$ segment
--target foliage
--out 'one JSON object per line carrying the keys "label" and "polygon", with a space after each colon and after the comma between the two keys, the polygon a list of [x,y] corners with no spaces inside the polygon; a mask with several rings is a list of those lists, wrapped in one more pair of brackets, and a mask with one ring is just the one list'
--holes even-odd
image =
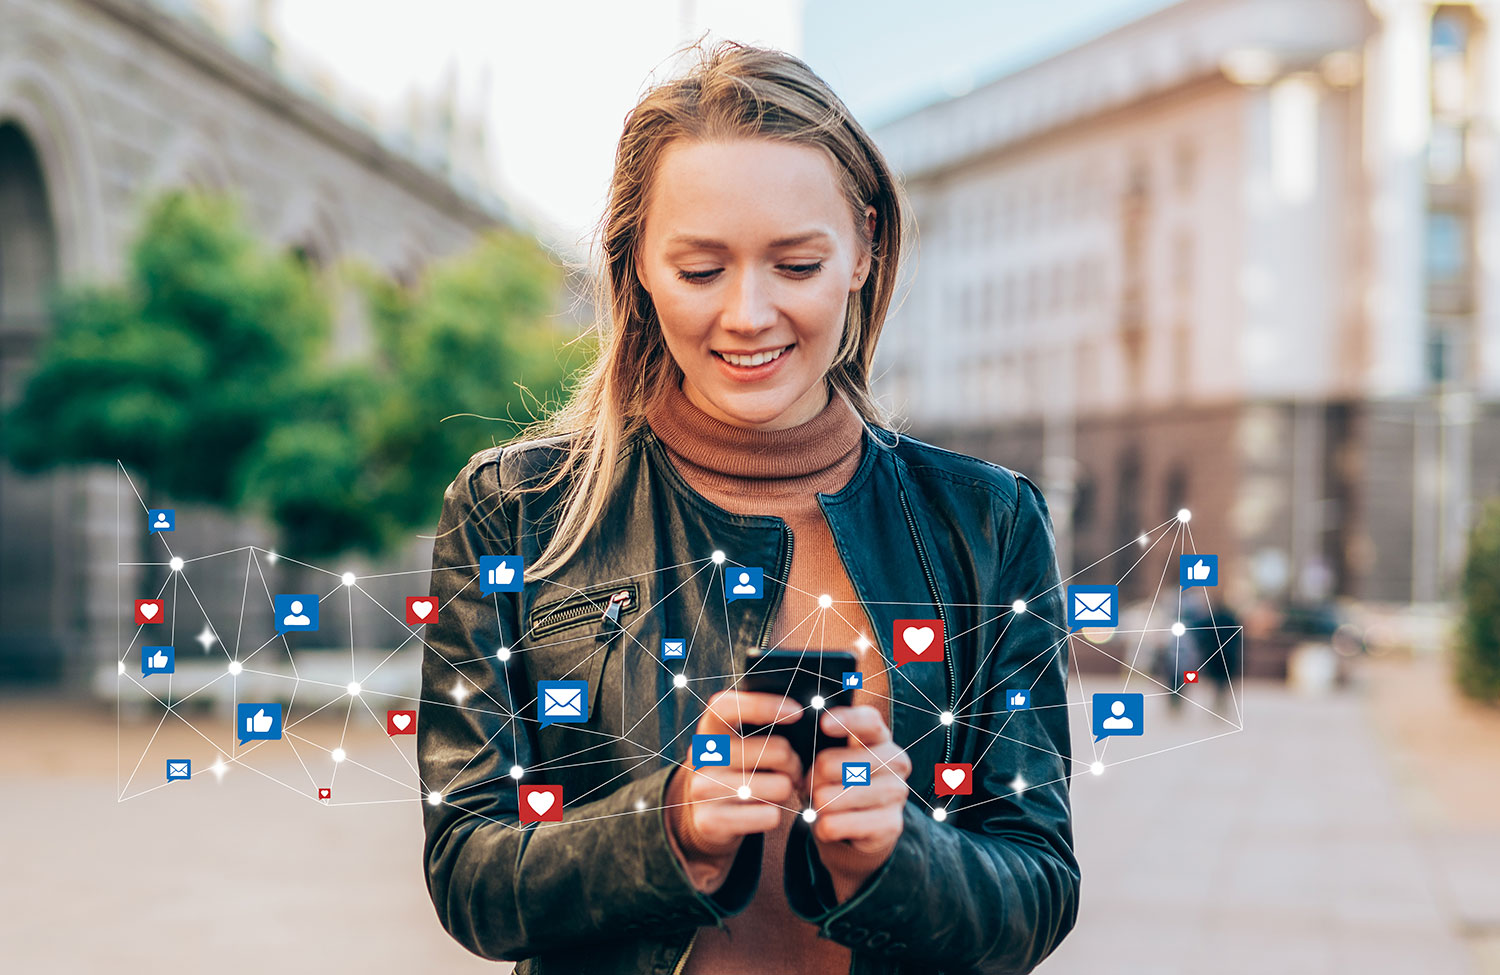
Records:
{"label": "foliage", "polygon": [[[474,451],[506,438],[563,390],[565,375],[558,356],[568,337],[549,320],[561,277],[535,243],[508,231],[490,235],[464,254],[432,266],[424,280],[409,290],[358,264],[344,269],[366,299],[375,348],[372,356],[339,356],[332,343],[331,298],[319,277],[290,254],[275,253],[254,238],[231,200],[178,192],[150,206],[122,283],[65,290],[54,302],[54,329],[9,420],[6,451],[18,469],[33,471],[69,464],[118,461],[139,473],[156,495],[238,511],[262,510],[280,527],[286,553],[309,559],[358,549],[376,556],[435,523],[444,487]],[[471,412],[513,420],[500,426],[474,417],[441,423],[444,417]]]}
{"label": "foliage", "polygon": [[1500,498],[1490,499],[1471,534],[1462,584],[1462,613],[1455,674],[1460,689],[1467,695],[1477,700],[1500,704]]}

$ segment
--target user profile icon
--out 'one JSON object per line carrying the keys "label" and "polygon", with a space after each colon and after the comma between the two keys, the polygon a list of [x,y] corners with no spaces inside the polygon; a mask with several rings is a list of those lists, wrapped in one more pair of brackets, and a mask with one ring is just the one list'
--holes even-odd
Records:
{"label": "user profile icon", "polygon": [[725,588],[727,601],[731,602],[742,599],[760,599],[763,595],[763,569],[758,567],[731,567],[725,570]]}

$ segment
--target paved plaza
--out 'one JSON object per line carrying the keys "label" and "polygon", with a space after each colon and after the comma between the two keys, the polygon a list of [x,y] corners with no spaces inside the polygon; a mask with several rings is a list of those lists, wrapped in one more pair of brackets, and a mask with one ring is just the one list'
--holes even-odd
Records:
{"label": "paved plaza", "polygon": [[[1239,702],[1245,730],[1211,713],[1209,688],[1175,716],[1160,698],[1147,698],[1145,738],[1091,743],[1075,707],[1075,754],[1080,761],[1104,760],[1104,774],[1079,776],[1073,790],[1084,891],[1078,927],[1040,972],[1177,973],[1494,973],[1500,920],[1500,818],[1483,783],[1500,765],[1500,717],[1454,733],[1467,747],[1448,779],[1425,758],[1419,730],[1400,722],[1436,685],[1378,667],[1353,688],[1324,697],[1300,697],[1277,685],[1251,684]],[[11,697],[0,704],[0,725],[10,746],[0,759],[0,788],[6,796],[7,882],[0,889],[0,934],[10,970],[144,972],[213,970],[224,973],[317,972],[391,969],[450,972],[507,970],[468,955],[441,931],[423,885],[419,806],[402,795],[414,780],[412,739],[388,739],[368,716],[327,713],[300,726],[302,758],[164,786],[157,763],[164,754],[182,752],[208,764],[202,739],[182,725],[164,724],[124,802],[116,802],[116,723],[113,709]],[[338,775],[335,804],[325,807],[309,797],[327,762],[318,746],[340,741],[375,772]],[[122,726],[120,759],[126,779],[155,721]],[[1073,693],[1119,689],[1119,682],[1089,676]]]}

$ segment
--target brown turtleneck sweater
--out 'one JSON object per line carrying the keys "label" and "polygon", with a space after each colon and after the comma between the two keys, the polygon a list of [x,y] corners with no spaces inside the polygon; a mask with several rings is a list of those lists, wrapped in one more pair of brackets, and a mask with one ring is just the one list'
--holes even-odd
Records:
{"label": "brown turtleneck sweater", "polygon": [[[857,654],[865,688],[854,691],[852,703],[874,705],[890,722],[889,681],[867,617],[849,580],[815,495],[843,489],[862,459],[863,423],[849,402],[833,389],[823,411],[803,424],[771,432],[738,427],[709,416],[690,401],[679,387],[675,389],[645,417],[678,471],[697,492],[724,509],[743,514],[774,514],[785,519],[793,534],[793,555],[785,594],[769,635],[769,646],[794,650],[846,649]],[[786,903],[782,880],[785,846],[796,812],[784,810],[779,828],[766,834],[760,884],[750,906],[720,927],[700,927],[683,971],[692,975],[812,973],[848,973],[852,961],[848,948],[817,936],[817,927],[798,918]],[[676,805],[669,812],[675,835],[694,878],[722,882],[728,864],[716,860],[717,868],[697,855],[691,823]],[[821,593],[833,598],[829,610],[817,606]]]}

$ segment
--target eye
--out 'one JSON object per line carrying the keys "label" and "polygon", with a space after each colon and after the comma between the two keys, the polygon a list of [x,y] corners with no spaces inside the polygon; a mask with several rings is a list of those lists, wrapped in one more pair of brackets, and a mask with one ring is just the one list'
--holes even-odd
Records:
{"label": "eye", "polygon": [[[821,271],[823,267],[823,261],[818,261],[806,264],[785,264],[777,266],[790,272],[797,278],[807,278]],[[703,271],[693,271],[679,270],[677,274],[678,278],[689,283],[706,284],[723,269],[712,269]]]}

